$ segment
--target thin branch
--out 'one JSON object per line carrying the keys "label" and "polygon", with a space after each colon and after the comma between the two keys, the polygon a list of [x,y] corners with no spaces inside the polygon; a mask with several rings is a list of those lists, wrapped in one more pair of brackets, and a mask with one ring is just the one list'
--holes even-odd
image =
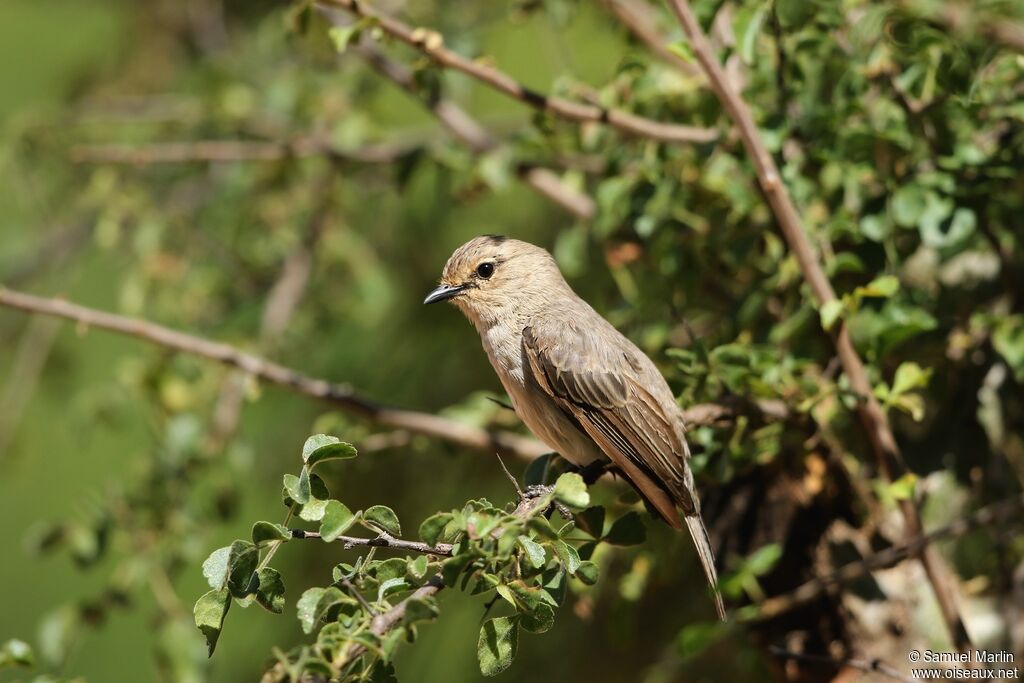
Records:
{"label": "thin branch", "polygon": [[668,42],[660,33],[654,20],[652,7],[645,2],[638,2],[634,0],[601,0],[607,9],[660,59],[688,76],[695,77],[703,77],[703,72],[697,67],[667,48]]}
{"label": "thin branch", "polygon": [[223,343],[216,342],[190,335],[150,322],[100,311],[57,299],[50,299],[0,288],[0,306],[60,317],[77,322],[82,328],[95,327],[139,338],[171,349],[204,357],[242,370],[260,379],[287,387],[299,393],[331,403],[344,410],[382,425],[442,439],[466,447],[489,452],[497,451],[527,458],[538,457],[549,450],[536,440],[507,432],[489,431],[435,415],[382,406],[356,393],[350,385],[333,383],[312,377]]}
{"label": "thin branch", "polygon": [[[370,629],[375,636],[382,637],[400,624],[411,601],[426,599],[436,594],[444,588],[444,583],[441,575],[435,575],[422,586],[388,610],[373,617]],[[524,518],[529,517],[536,513],[543,498],[537,498],[521,497],[517,506],[512,514]],[[346,651],[346,661],[351,661],[358,657],[365,652],[365,648],[358,644],[354,644]]]}
{"label": "thin branch", "polygon": [[[422,542],[403,540],[382,532],[377,538],[364,538],[348,536],[337,536],[332,542],[342,543],[345,549],[350,549],[356,547],[379,547],[411,551],[429,555],[449,557],[452,553],[453,546],[450,544],[440,543],[434,546]],[[292,537],[299,539],[320,539],[322,535],[318,532],[291,528]]]}
{"label": "thin branch", "polygon": [[[496,452],[531,459],[550,452],[549,448],[537,440],[509,432],[486,430],[432,414],[400,409],[381,405],[359,394],[348,384],[333,383],[313,377],[226,344],[191,335],[147,321],[96,310],[59,299],[41,297],[0,287],[0,306],[67,319],[78,323],[82,329],[94,327],[138,338],[164,347],[210,359],[239,369],[262,380],[287,387],[298,393],[336,405],[341,409],[384,426],[440,439],[465,447],[492,453]],[[729,414],[735,415],[743,412],[727,404],[698,404],[683,412],[687,425],[696,426],[724,422]],[[763,401],[756,404],[764,409],[762,417],[770,419],[789,414],[788,410],[772,401]]]}
{"label": "thin branch", "polygon": [[479,60],[471,60],[445,48],[443,37],[435,31],[424,28],[414,28],[375,9],[360,0],[321,0],[321,4],[330,7],[338,7],[358,17],[371,20],[385,33],[418,50],[441,66],[459,71],[504,94],[534,108],[572,121],[601,123],[609,125],[629,134],[667,142],[701,143],[713,141],[719,133],[712,129],[664,123],[622,111],[545,95],[526,87],[506,73]]}
{"label": "thin branch", "polygon": [[297,137],[290,141],[214,140],[151,143],[138,145],[120,144],[85,144],[73,146],[68,154],[73,162],[95,164],[124,164],[138,166],[202,162],[279,161],[285,159],[327,155],[338,160],[370,164],[390,164],[415,151],[420,146],[413,144],[390,144],[368,145],[353,149],[341,148],[323,137],[310,135]]}
{"label": "thin branch", "polygon": [[773,646],[769,648],[772,654],[784,659],[790,659],[812,663],[819,663],[831,665],[839,669],[848,667],[868,673],[875,673],[903,683],[914,683],[915,679],[906,676],[890,664],[878,659],[871,660],[854,657],[838,659],[825,655],[808,654],[795,652]]}
{"label": "thin branch", "polygon": [[1024,506],[1024,494],[1017,497],[995,503],[980,509],[969,516],[914,538],[903,544],[890,547],[856,561],[848,563],[833,573],[807,582],[792,591],[782,595],[772,597],[758,604],[758,612],[749,619],[753,621],[767,620],[811,602],[834,586],[848,584],[876,570],[888,568],[909,557],[916,555],[925,547],[935,541],[959,537],[978,527],[1023,522],[1020,513]]}
{"label": "thin branch", "polygon": [[[687,0],[668,0],[690,42],[697,59],[704,70],[716,95],[734,122],[755,168],[760,185],[776,217],[779,227],[796,259],[818,303],[823,304],[835,300],[836,296],[819,259],[805,231],[790,195],[782,181],[776,165],[761,137],[750,109],[729,81]],[[853,390],[860,398],[857,411],[869,439],[880,470],[889,482],[898,479],[907,470],[886,414],[875,398],[863,363],[854,347],[847,327],[839,323],[831,334],[841,364]],[[971,643],[949,585],[948,570],[940,557],[926,545],[919,556],[932,587],[953,643],[960,650],[970,649]],[[907,536],[912,537],[923,533],[923,526],[915,503],[910,500],[901,501],[901,510],[905,519]]]}
{"label": "thin branch", "polygon": [[[454,102],[424,93],[417,83],[412,72],[405,66],[391,59],[369,42],[365,41],[361,44],[353,47],[353,51],[366,61],[377,73],[389,80],[424,105],[453,136],[477,155],[484,154],[497,148],[501,142]],[[567,185],[551,170],[531,165],[525,165],[518,170],[522,180],[540,194],[579,218],[586,220],[592,219],[596,212],[596,204],[589,196]]]}

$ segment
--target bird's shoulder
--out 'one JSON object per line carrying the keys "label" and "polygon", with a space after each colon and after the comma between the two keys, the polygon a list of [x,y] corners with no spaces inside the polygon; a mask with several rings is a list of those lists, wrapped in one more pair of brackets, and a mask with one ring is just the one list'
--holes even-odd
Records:
{"label": "bird's shoulder", "polygon": [[542,372],[554,392],[574,401],[596,407],[611,408],[623,406],[633,395],[647,387],[662,385],[666,382],[653,363],[638,347],[582,300],[583,305],[534,316],[526,322],[523,331],[524,352],[534,357],[534,365]]}

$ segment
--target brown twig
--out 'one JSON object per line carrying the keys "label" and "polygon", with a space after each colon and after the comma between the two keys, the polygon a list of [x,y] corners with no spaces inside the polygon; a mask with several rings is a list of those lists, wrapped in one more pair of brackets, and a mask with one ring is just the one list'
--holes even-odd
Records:
{"label": "brown twig", "polygon": [[[836,296],[817,255],[802,225],[794,204],[781,178],[776,165],[761,138],[749,107],[733,87],[727,77],[687,0],[668,0],[690,42],[698,62],[704,70],[717,97],[734,122],[748,154],[752,159],[760,185],[776,217],[778,225],[795,257],[818,303],[823,304],[835,300]],[[870,442],[880,470],[889,481],[894,481],[907,471],[886,414],[875,398],[863,363],[854,347],[847,327],[840,323],[831,334],[840,362],[853,390],[859,397],[857,411]],[[932,587],[953,643],[960,650],[970,649],[971,642],[950,589],[944,562],[930,547],[924,546],[919,556]],[[906,500],[900,502],[908,537],[920,536],[924,530],[914,501]]]}
{"label": "brown twig", "polygon": [[769,649],[772,654],[784,659],[790,659],[813,663],[827,664],[840,669],[848,667],[868,673],[876,673],[894,680],[906,683],[914,683],[914,679],[906,676],[890,664],[878,659],[871,660],[854,657],[838,659],[829,656],[794,652],[772,645]]}
{"label": "brown twig", "polygon": [[[444,582],[440,575],[435,575],[424,585],[386,611],[373,617],[370,629],[373,634],[379,637],[383,637],[402,621],[409,603],[414,600],[423,600],[436,594],[444,588]],[[539,504],[549,504],[542,498],[535,498],[521,497],[517,506],[512,514],[524,518],[529,517],[539,511]],[[354,644],[346,651],[346,661],[350,662],[364,653],[366,648],[359,644]]]}
{"label": "brown twig", "polygon": [[496,450],[521,457],[536,457],[548,452],[547,448],[533,439],[506,432],[489,431],[435,415],[382,406],[356,393],[351,386],[314,378],[229,345],[186,334],[157,324],[92,309],[57,299],[51,299],[0,288],[0,306],[60,317],[77,322],[82,328],[95,327],[139,338],[172,349],[204,357],[242,370],[260,379],[287,387],[299,393],[331,403],[342,409],[380,424],[442,439],[462,446],[490,452]]}
{"label": "brown twig", "polygon": [[[440,543],[434,546],[422,542],[403,540],[382,532],[377,538],[364,538],[348,536],[338,536],[333,542],[342,543],[345,549],[350,549],[356,547],[379,547],[418,552],[423,554],[448,557],[452,555],[452,544]],[[317,539],[321,538],[320,532],[291,529],[292,537],[300,539]]]}
{"label": "brown twig", "polygon": [[[78,305],[64,300],[41,297],[0,287],[0,306],[40,314],[54,316],[77,322],[83,328],[94,327],[134,337],[175,350],[207,358],[239,369],[262,380],[287,387],[298,393],[333,404],[346,411],[385,426],[432,437],[477,450],[507,454],[529,459],[548,453],[550,449],[535,439],[504,431],[485,430],[432,414],[399,409],[378,404],[358,394],[350,385],[334,383],[313,377],[226,344],[183,333],[148,321],[126,317]],[[684,411],[684,419],[692,426],[721,422],[736,408],[717,404],[699,404]],[[759,404],[768,409],[762,414],[766,419],[781,415],[778,405],[769,401]]]}
{"label": "brown twig", "polygon": [[1020,513],[1024,505],[1024,495],[998,502],[980,509],[969,516],[914,538],[901,545],[893,546],[843,566],[832,574],[814,579],[785,594],[769,598],[758,604],[758,612],[749,619],[759,621],[767,620],[811,602],[832,587],[849,583],[866,575],[873,571],[890,567],[907,558],[918,554],[922,548],[935,541],[959,537],[978,527],[1022,522]]}
{"label": "brown twig", "polygon": [[633,0],[601,0],[608,10],[660,59],[688,76],[702,78],[704,73],[697,67],[667,48],[668,42],[659,32],[654,20],[652,6],[644,2],[637,2]]}
{"label": "brown twig", "polygon": [[600,123],[606,124],[632,135],[668,142],[698,143],[709,142],[717,138],[717,131],[712,129],[665,123],[617,110],[546,95],[530,89],[504,72],[479,60],[471,60],[446,48],[442,36],[435,31],[424,28],[414,28],[375,9],[360,0],[321,0],[321,4],[330,7],[338,7],[356,16],[372,21],[386,34],[415,48],[441,66],[459,71],[504,94],[532,107],[572,121]]}
{"label": "brown twig", "polygon": [[[369,42],[365,41],[352,50],[366,61],[375,71],[392,82],[424,105],[453,136],[478,156],[496,149],[501,142],[484,128],[471,116],[454,102],[423,92],[410,69],[391,59]],[[525,165],[518,171],[522,180],[540,194],[579,218],[589,220],[596,214],[596,205],[592,198],[568,186],[551,170],[531,165]]]}
{"label": "brown twig", "polygon": [[420,145],[408,144],[390,144],[368,145],[353,149],[344,149],[319,136],[298,136],[290,141],[222,140],[208,140],[152,143],[136,145],[120,144],[85,144],[73,146],[68,154],[73,162],[96,164],[103,163],[142,166],[162,164],[205,162],[278,161],[284,159],[326,155],[339,160],[370,164],[383,164],[392,163],[414,151]]}

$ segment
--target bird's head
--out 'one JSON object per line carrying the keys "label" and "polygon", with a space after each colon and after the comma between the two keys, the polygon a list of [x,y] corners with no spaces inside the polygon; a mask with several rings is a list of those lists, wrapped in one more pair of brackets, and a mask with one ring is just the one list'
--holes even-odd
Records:
{"label": "bird's head", "polygon": [[475,238],[457,248],[445,265],[439,285],[424,300],[425,304],[448,300],[456,304],[474,323],[489,322],[499,316],[545,300],[565,284],[554,260],[546,250],[523,241],[492,235],[484,235]]}

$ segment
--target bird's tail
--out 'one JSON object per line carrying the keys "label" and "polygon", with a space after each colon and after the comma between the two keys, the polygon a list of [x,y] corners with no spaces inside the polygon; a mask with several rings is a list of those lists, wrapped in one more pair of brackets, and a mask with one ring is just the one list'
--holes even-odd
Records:
{"label": "bird's tail", "polygon": [[699,513],[691,515],[684,514],[685,521],[693,541],[704,572],[713,592],[717,615],[722,622],[726,620],[725,608],[719,588],[714,556],[707,530]]}

